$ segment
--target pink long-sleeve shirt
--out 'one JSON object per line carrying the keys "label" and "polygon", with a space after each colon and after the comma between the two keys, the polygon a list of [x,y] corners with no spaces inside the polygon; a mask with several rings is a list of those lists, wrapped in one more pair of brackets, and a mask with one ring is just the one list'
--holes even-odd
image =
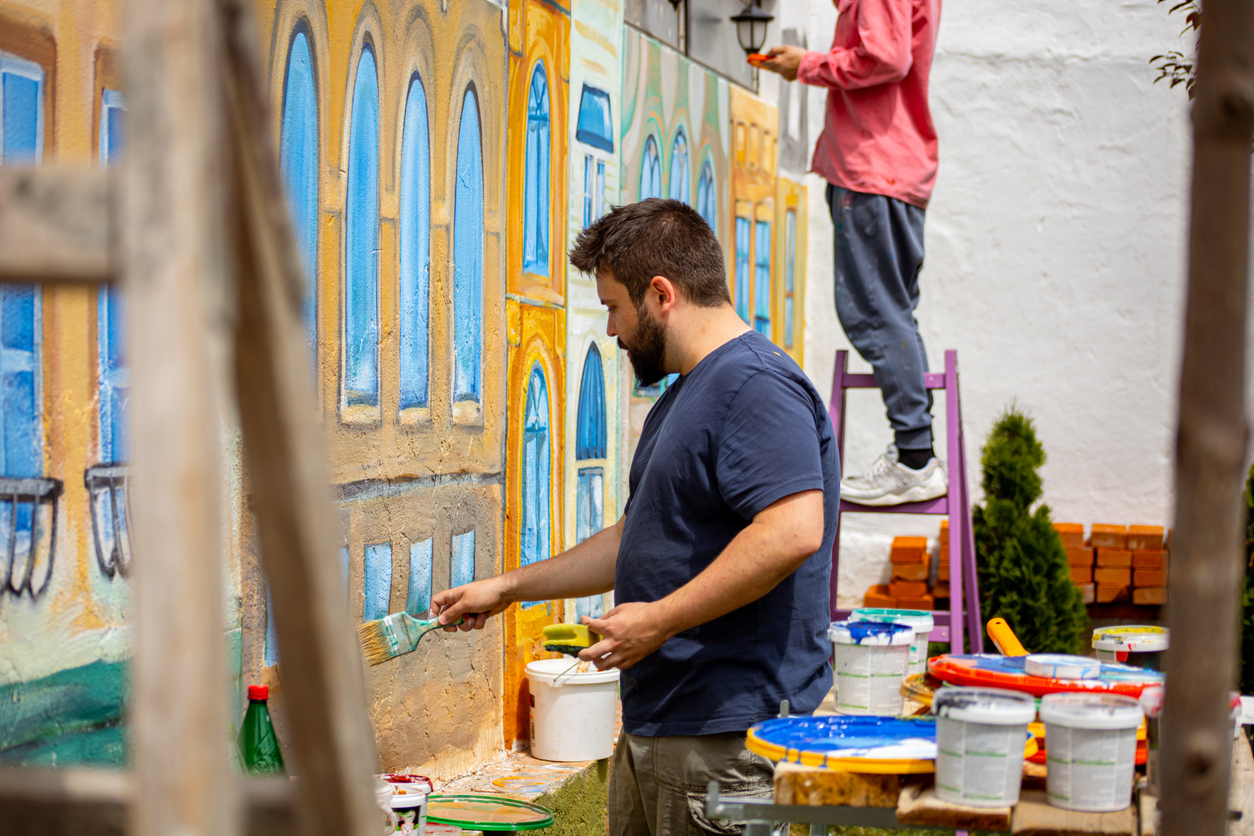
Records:
{"label": "pink long-sleeve shirt", "polygon": [[928,104],[928,84],[942,0],[834,0],[839,11],[833,44],[827,53],[807,52],[799,64],[798,79],[804,83],[828,88],[825,125],[815,149],[811,169],[833,184],[858,192],[883,194],[926,209],[934,186],[938,164],[937,137]]}

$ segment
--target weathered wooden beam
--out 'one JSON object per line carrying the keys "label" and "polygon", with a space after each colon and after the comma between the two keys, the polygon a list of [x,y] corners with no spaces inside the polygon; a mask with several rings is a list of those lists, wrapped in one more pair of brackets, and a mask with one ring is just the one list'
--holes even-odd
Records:
{"label": "weathered wooden beam", "polygon": [[238,274],[238,319],[235,335],[235,387],[263,566],[270,584],[295,767],[301,777],[301,832],[331,836],[373,836],[380,824],[371,789],[372,775],[378,771],[378,757],[367,709],[361,655],[347,609],[337,555],[338,536],[302,314],[305,280],[278,168],[252,5],[242,0],[218,0],[225,24],[227,83],[231,105],[231,145],[235,162],[233,215],[240,255]]}
{"label": "weathered wooden beam", "polygon": [[130,324],[128,345],[133,377],[129,412],[133,434],[134,649],[132,701],[129,712],[137,798],[128,829],[137,836],[234,836],[239,824],[228,760],[228,728],[221,591],[224,556],[221,441],[233,305],[224,196],[226,161],[224,134],[220,18],[211,0],[127,0],[122,18],[129,159],[122,172],[120,222]]}
{"label": "weathered wooden beam", "polygon": [[29,283],[44,282],[83,282],[98,283],[112,281],[115,272],[113,218],[114,203],[109,172],[101,168],[54,166],[15,167],[3,166],[0,170],[0,281]]}
{"label": "weathered wooden beam", "polygon": [[[130,807],[135,802],[136,782],[133,772],[117,770],[66,769],[0,769],[0,834],[21,834],[25,836],[61,836],[71,833],[81,836],[124,836]],[[248,836],[293,836],[297,833],[292,782],[284,778],[252,778],[238,783],[244,814],[244,833]]]}
{"label": "weathered wooden beam", "polygon": [[1227,829],[1232,732],[1227,695],[1235,687],[1244,522],[1241,498],[1247,433],[1245,414],[1245,326],[1249,267],[1251,138],[1254,133],[1254,4],[1246,0],[1207,0],[1200,37],[1196,97],[1193,107],[1194,140],[1187,294],[1176,457],[1177,490],[1171,567],[1169,621],[1173,639],[1167,657],[1159,806],[1164,836],[1221,836]]}

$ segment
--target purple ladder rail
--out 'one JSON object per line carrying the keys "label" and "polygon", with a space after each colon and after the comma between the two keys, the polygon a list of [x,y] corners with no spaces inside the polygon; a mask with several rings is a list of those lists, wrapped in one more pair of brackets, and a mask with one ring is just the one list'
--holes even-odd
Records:
{"label": "purple ladder rail", "polygon": [[[972,652],[979,652],[982,645],[983,626],[981,622],[968,481],[958,384],[957,351],[945,350],[945,373],[925,373],[925,384],[928,389],[945,391],[947,425],[947,458],[949,489],[947,496],[922,502],[885,507],[873,507],[840,500],[836,537],[833,543],[830,586],[832,621],[846,618],[851,611],[837,608],[840,516],[845,513],[902,513],[944,515],[949,518],[950,612],[938,611],[935,615],[936,627],[930,638],[935,641],[949,642],[952,652],[962,652],[964,645],[964,613],[966,634],[971,637]],[[846,411],[846,390],[858,388],[879,388],[872,374],[849,374],[848,369],[848,350],[838,350],[836,356],[831,402],[829,413],[834,427],[842,469],[845,465],[844,450],[844,418]]]}

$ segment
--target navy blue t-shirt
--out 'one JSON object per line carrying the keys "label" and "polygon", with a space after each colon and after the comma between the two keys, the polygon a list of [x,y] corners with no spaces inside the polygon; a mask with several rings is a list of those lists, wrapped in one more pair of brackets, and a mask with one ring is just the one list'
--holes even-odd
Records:
{"label": "navy blue t-shirt", "polygon": [[660,649],[621,674],[623,724],[627,733],[646,736],[698,735],[740,731],[778,714],[780,701],[787,698],[798,712],[814,711],[832,685],[828,641],[830,560],[839,494],[839,461],[831,423],[820,396],[795,362],[759,333],[750,331],[710,352],[690,373],[677,379],[654,405],[646,420],[630,471],[630,492],[616,566],[615,603],[656,601],[680,588],[711,564],[758,513],[785,496],[814,489],[824,491],[824,537],[821,549],[774,589],[746,606],[672,637]]}

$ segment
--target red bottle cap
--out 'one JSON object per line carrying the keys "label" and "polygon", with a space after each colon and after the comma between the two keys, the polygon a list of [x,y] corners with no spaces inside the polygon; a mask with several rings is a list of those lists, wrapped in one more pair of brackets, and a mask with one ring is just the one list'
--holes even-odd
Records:
{"label": "red bottle cap", "polygon": [[264,700],[268,699],[269,687],[264,685],[250,685],[248,688],[248,698],[251,700]]}

